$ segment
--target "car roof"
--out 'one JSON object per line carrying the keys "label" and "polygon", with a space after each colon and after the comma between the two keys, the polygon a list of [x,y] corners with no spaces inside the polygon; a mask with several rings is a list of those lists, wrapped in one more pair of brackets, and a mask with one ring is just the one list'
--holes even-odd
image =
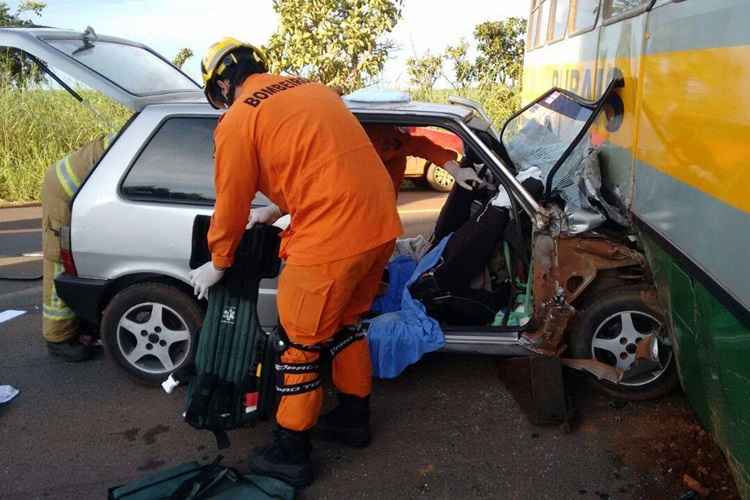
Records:
{"label": "car roof", "polygon": [[[439,118],[445,118],[460,121],[467,122],[476,117],[472,109],[461,105],[428,103],[415,101],[406,103],[363,103],[343,100],[351,112],[358,115],[420,116]],[[208,111],[215,112],[207,102],[203,92],[198,91],[183,96],[162,96],[162,99],[149,104],[148,108],[164,105],[195,105],[203,107]],[[170,108],[164,106],[165,111]]]}

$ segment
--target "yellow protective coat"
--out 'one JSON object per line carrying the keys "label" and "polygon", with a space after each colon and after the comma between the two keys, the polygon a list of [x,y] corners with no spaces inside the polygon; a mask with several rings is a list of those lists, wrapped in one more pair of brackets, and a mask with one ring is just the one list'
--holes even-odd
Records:
{"label": "yellow protective coat", "polygon": [[110,141],[110,136],[103,136],[85,145],[80,149],[48,168],[45,174],[42,191],[43,263],[43,337],[49,342],[65,342],[78,336],[78,321],[73,312],[58,296],[55,289],[54,278],[64,271],[60,255],[60,229],[70,224],[71,206],[73,197],[106,150]]}

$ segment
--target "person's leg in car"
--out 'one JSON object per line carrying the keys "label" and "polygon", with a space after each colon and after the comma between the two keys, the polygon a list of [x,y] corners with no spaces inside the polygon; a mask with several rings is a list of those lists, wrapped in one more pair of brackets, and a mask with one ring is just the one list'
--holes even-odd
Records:
{"label": "person's leg in car", "polygon": [[433,238],[434,243],[437,243],[449,234],[457,230],[470,218],[471,206],[477,195],[476,192],[462,187],[457,182],[452,189],[446,201],[441,210],[436,223]]}
{"label": "person's leg in car", "polygon": [[478,216],[467,221],[454,233],[444,250],[442,261],[434,270],[434,275],[438,285],[443,290],[457,291],[468,288],[470,280],[481,273],[501,240],[506,226],[509,220],[509,213],[507,209],[488,205]]}

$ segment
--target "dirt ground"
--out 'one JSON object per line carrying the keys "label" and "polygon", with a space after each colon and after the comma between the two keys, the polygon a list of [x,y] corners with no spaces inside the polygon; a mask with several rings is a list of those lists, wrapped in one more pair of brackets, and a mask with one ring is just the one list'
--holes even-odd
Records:
{"label": "dirt ground", "polygon": [[[584,488],[577,491],[581,497],[605,500],[627,497],[652,500],[706,498],[717,500],[735,500],[739,497],[724,455],[701,425],[682,394],[676,393],[662,400],[631,403],[612,400],[597,391],[595,385],[578,373],[566,372],[568,387],[572,393],[573,416],[569,432],[575,434],[588,434],[607,436],[616,466],[612,476],[618,485],[611,491],[590,491]],[[527,368],[521,360],[498,361],[498,375],[528,417],[534,412],[529,389]]]}

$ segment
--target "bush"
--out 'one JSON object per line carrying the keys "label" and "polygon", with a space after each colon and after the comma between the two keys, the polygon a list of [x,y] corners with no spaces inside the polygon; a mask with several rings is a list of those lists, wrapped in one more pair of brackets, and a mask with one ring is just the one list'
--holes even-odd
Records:
{"label": "bush", "polygon": [[10,85],[0,86],[0,142],[0,202],[39,201],[42,180],[47,167],[100,135],[118,131],[130,116],[130,111],[102,95],[91,91],[78,91],[95,109],[96,113],[78,102],[63,90],[21,90]]}
{"label": "bush", "polygon": [[413,100],[441,103],[447,103],[450,96],[460,96],[477,101],[484,107],[497,129],[499,130],[508,118],[520,108],[521,98],[520,88],[511,88],[500,83],[493,85],[487,85],[479,87],[473,87],[464,92],[460,92],[450,89],[412,90],[411,95]]}

